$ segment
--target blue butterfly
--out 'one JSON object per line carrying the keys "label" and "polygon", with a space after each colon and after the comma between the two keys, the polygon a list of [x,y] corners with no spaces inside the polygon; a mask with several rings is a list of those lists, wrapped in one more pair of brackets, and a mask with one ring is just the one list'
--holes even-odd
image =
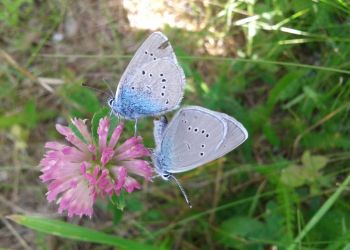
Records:
{"label": "blue butterfly", "polygon": [[109,99],[108,104],[111,108],[111,112],[117,116],[126,119],[135,120],[135,135],[137,130],[137,119],[150,116],[158,116],[178,108],[183,96],[185,81],[185,75],[177,60],[172,48],[166,36],[160,32],[154,32],[146,39],[137,51],[123,74],[118,85],[115,97]]}

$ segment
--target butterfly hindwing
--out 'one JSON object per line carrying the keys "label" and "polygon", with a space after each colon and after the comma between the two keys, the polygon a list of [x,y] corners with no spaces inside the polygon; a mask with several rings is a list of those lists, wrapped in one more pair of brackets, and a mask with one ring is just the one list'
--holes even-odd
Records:
{"label": "butterfly hindwing", "polygon": [[227,126],[224,120],[215,113],[203,108],[193,106],[181,109],[175,116],[169,124],[164,133],[161,145],[161,160],[164,166],[164,170],[170,173],[184,172],[192,169],[211,161],[216,155],[216,151],[224,141],[227,130]]}
{"label": "butterfly hindwing", "polygon": [[187,171],[212,161],[226,154],[234,149],[244,142],[249,135],[243,125],[233,118],[225,114],[213,111],[201,107],[191,106],[180,110],[174,117],[165,130],[161,143],[160,156],[160,160],[163,170],[170,173],[177,173]]}

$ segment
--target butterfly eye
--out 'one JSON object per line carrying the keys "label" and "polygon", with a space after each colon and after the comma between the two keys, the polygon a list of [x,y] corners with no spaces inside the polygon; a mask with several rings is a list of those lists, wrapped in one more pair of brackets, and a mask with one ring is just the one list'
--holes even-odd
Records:
{"label": "butterfly eye", "polygon": [[114,101],[114,99],[110,99],[108,102],[111,107]]}

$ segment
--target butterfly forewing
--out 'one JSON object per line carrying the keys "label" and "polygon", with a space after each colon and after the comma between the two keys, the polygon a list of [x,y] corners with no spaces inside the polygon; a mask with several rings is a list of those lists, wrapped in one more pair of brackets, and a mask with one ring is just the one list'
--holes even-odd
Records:
{"label": "butterfly forewing", "polygon": [[166,36],[160,32],[154,32],[145,40],[136,52],[123,74],[119,83],[117,92],[123,84],[127,83],[128,81],[138,69],[143,65],[161,58],[167,58],[177,64],[177,61],[171,45]]}
{"label": "butterfly forewing", "polygon": [[187,107],[178,112],[165,130],[161,146],[161,153],[167,163],[164,170],[165,170],[171,173],[184,172],[204,164],[212,160],[217,154],[218,149],[224,141],[227,130],[227,126],[224,120],[215,113],[199,107]]}

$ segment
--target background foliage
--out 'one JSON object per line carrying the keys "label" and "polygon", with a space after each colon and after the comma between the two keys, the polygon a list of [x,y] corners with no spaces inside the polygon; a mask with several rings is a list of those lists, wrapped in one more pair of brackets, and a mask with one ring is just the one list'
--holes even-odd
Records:
{"label": "background foliage", "polygon": [[[349,172],[350,146],[350,68],[349,23],[350,5],[345,0],[300,0],[158,1],[78,1],[2,0],[0,6],[0,247],[12,249],[110,249],[114,246],[126,249],[142,247],[170,249],[321,249],[348,249],[350,240]],[[55,123],[66,123],[70,117],[92,118],[93,114],[104,106],[106,96],[98,92],[82,87],[82,83],[102,89],[107,89],[103,79],[110,83],[114,89],[132,54],[151,30],[161,30],[169,37],[188,79],[183,104],[200,105],[232,115],[245,125],[250,135],[248,141],[237,150],[203,167],[179,176],[190,196],[194,208],[189,209],[176,187],[161,181],[145,184],[143,190],[109,204],[99,200],[92,219],[83,218],[70,220],[57,214],[55,205],[48,205],[44,196],[46,190],[39,180],[38,162],[43,153],[43,142],[55,138],[60,139],[54,128]],[[139,127],[148,148],[153,146],[151,119],[143,119]],[[26,217],[15,215],[11,219],[34,230],[19,226],[5,218],[11,214],[37,215]],[[134,132],[130,121],[127,125],[129,136]],[[119,207],[125,207],[123,212],[112,205],[120,202]],[[68,221],[76,226],[50,220]]]}

